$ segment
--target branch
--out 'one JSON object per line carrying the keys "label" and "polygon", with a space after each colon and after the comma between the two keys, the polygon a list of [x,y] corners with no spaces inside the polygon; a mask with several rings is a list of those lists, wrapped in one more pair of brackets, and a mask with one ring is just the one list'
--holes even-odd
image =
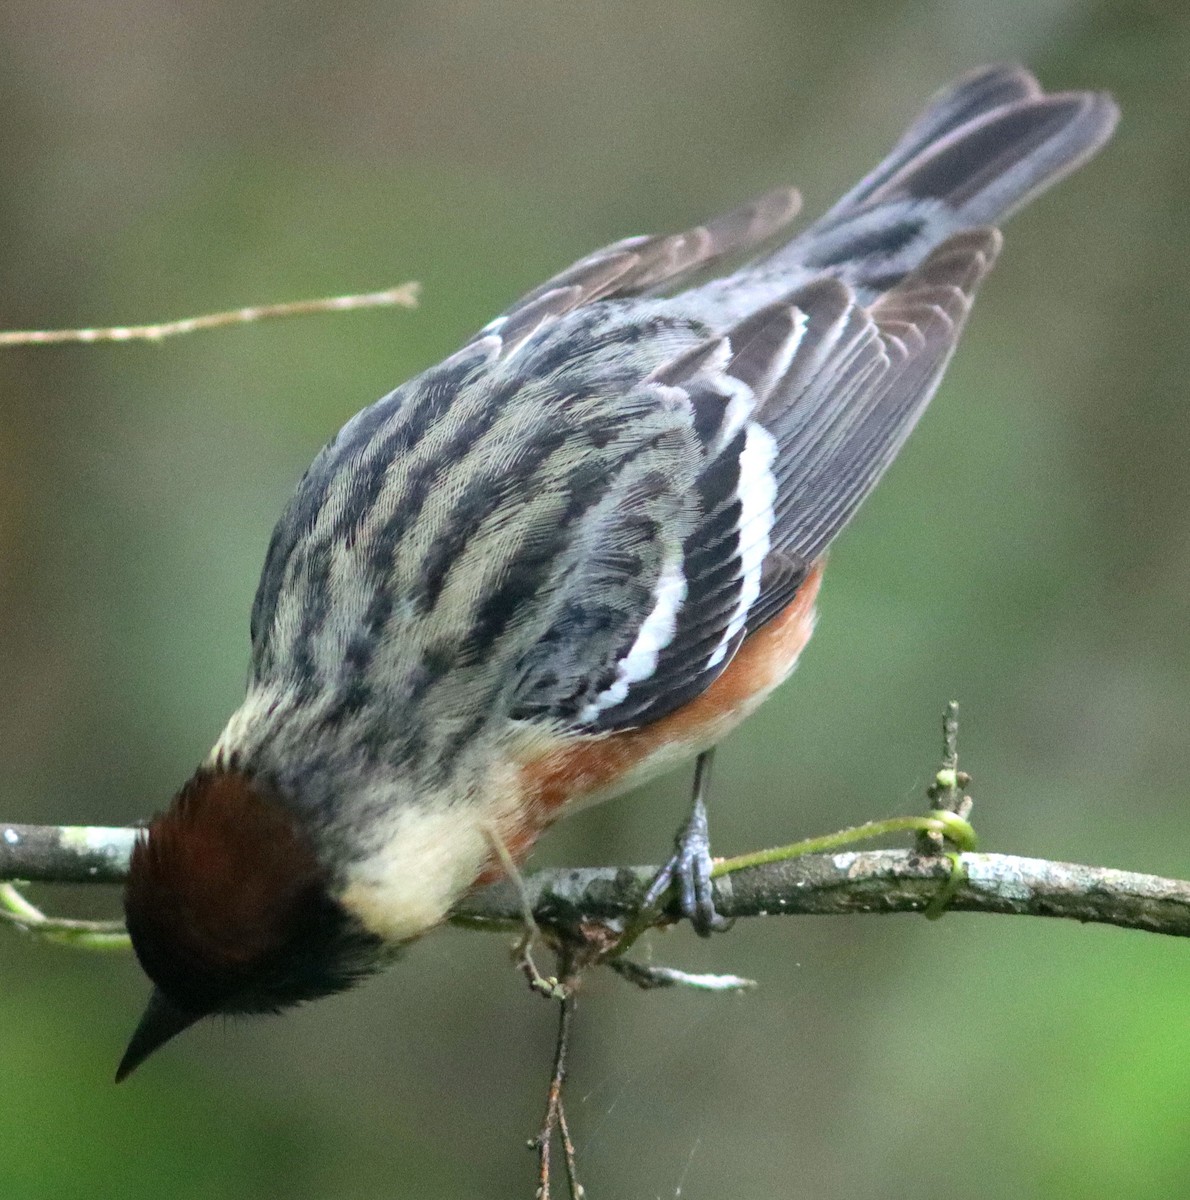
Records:
{"label": "branch", "polygon": [[158,342],[166,338],[190,333],[284,317],[392,306],[417,307],[419,284],[410,282],[390,289],[376,292],[253,306],[152,324],[100,328],[0,331],[0,348],[19,346],[82,343],[142,341]]}
{"label": "branch", "polygon": [[30,882],[83,883],[120,883],[125,878],[133,845],[138,831],[133,828],[89,826],[55,826],[4,824],[0,826],[0,880],[18,880]]}
{"label": "branch", "polygon": [[[1176,936],[1190,936],[1190,882],[1099,867],[996,854],[964,853],[958,859],[967,876],[955,883],[950,858],[890,849],[803,855],[732,869],[714,879],[717,911],[727,917],[925,912],[941,887],[954,885],[949,910],[1066,918]],[[500,882],[477,892],[460,902],[452,920],[463,926],[485,929],[522,929],[526,896],[536,921],[545,928],[567,930],[593,923],[620,924],[637,915],[655,866],[542,870],[524,878],[525,898],[514,883]],[[136,829],[83,826],[0,825],[0,880],[119,883],[125,876]],[[676,918],[675,909],[658,913],[658,924]]]}
{"label": "branch", "polygon": [[[956,884],[947,907],[957,911],[1068,918],[1176,936],[1190,936],[1190,882],[1106,868],[997,854],[963,853],[958,860],[967,877]],[[740,869],[714,879],[716,909],[725,917],[867,914],[926,911],[940,888],[952,882],[952,861],[947,857],[926,857],[904,849],[809,855]],[[628,867],[541,871],[526,877],[524,884],[537,922],[548,928],[573,928],[589,922],[622,922],[635,915],[656,867]],[[455,922],[475,927],[519,927],[521,902],[514,887],[502,882],[466,898],[456,909]]]}

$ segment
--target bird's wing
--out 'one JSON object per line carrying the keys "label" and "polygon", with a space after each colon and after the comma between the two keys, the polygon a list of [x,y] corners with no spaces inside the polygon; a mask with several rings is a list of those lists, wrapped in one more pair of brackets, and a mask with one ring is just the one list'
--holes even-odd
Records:
{"label": "bird's wing", "polygon": [[399,738],[386,717],[371,735],[388,753],[445,763],[494,713],[594,732],[650,723],[698,695],[724,670],[745,638],[787,606],[815,560],[849,519],[895,455],[933,391],[1000,238],[993,230],[957,234],[868,309],[838,279],[822,278],[759,310],[721,335],[698,335],[688,320],[658,333],[653,303],[559,321],[511,360],[494,361],[484,346],[441,365],[353,419],[315,461],[274,533],[253,612],[253,679],[321,689],[330,722],[401,712]]}
{"label": "bird's wing", "polygon": [[583,258],[520,298],[506,311],[482,329],[460,354],[481,343],[493,358],[508,358],[550,323],[591,302],[616,297],[643,296],[666,290],[729,256],[744,253],[764,243],[793,220],[800,208],[800,194],[793,188],[779,188],[766,193],[754,201],[689,230],[670,235],[632,237],[618,241]]}
{"label": "bird's wing", "polygon": [[[584,543],[609,548],[597,566],[579,564],[569,592],[575,605],[593,607],[619,573],[636,581],[634,606],[613,605],[586,624],[565,612],[530,655],[517,716],[546,716],[578,728],[607,731],[653,722],[698,695],[724,670],[744,639],[787,606],[810,569],[888,467],[928,402],[957,340],[977,287],[994,260],[1001,240],[995,229],[967,230],[943,243],[911,274],[867,309],[858,303],[848,286],[834,278],[822,278],[655,370],[649,380],[673,409],[687,411],[701,461],[690,489],[696,515],[679,544],[661,545],[668,527],[643,529],[630,501],[594,521],[584,532]],[[588,627],[604,634],[605,654],[587,654]],[[640,547],[631,548],[631,529],[650,547],[649,570],[642,573]],[[667,481],[657,476],[653,485],[665,492]],[[629,546],[621,559],[612,550]]]}

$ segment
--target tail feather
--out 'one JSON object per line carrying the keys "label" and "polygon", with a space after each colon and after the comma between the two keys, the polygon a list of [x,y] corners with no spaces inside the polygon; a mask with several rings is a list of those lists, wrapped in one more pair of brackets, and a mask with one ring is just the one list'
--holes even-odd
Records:
{"label": "tail feather", "polygon": [[907,129],[888,156],[855,187],[838,201],[827,216],[858,207],[910,161],[932,145],[967,123],[1005,105],[1042,96],[1042,90],[1033,76],[1023,68],[1015,65],[995,65],[977,69],[954,81],[931,98],[924,109]]}
{"label": "tail feather", "polygon": [[990,67],[967,76],[934,98],[887,158],[814,225],[760,264],[764,272],[798,267],[829,271],[853,286],[866,301],[897,283],[947,237],[968,228],[997,223],[1082,164],[1111,137],[1119,112],[1107,94],[1086,92],[1045,95],[1031,75],[1017,67]]}

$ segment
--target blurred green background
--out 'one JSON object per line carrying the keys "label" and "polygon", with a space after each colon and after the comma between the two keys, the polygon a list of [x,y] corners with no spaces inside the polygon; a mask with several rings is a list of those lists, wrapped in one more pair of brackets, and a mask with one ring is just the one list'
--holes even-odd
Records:
{"label": "blurred green background", "polygon": [[[999,58],[1025,61],[1049,85],[1111,88],[1125,117],[1107,153],[1020,217],[936,403],[895,469],[833,553],[818,633],[794,681],[721,749],[712,809],[718,852],[733,853],[921,806],[947,698],[963,701],[962,761],[973,773],[985,848],[1189,875],[1190,338],[1190,17],[1183,2],[641,0],[543,6],[518,0],[259,4],[12,0],[0,9],[0,328],[120,323],[423,280],[421,310],[302,319],[145,346],[11,350],[0,353],[0,754],[8,769],[0,811],[7,820],[126,822],[160,807],[207,749],[242,694],[249,604],[272,521],[317,447],[353,412],[444,354],[521,291],[594,246],[630,233],[681,228],[778,182],[799,182],[813,214],[877,160],[929,93],[960,71]],[[659,961],[756,976],[762,989],[741,999],[638,993],[603,973],[583,993],[570,1108],[591,1198],[1177,1197],[1190,1195],[1190,969],[1184,944],[1110,929],[953,915],[936,925],[910,917],[752,921],[705,945],[683,930],[652,940]],[[70,1197],[528,1197],[554,1017],[510,969],[503,939],[446,930],[369,986],[278,1020],[208,1025],[179,1040],[117,1091],[110,1076],[147,991],[131,957],[89,957],[0,937],[0,1195],[11,1200]],[[576,818],[544,843],[536,863],[656,861],[684,809],[687,775]],[[115,894],[42,894],[59,909],[112,911]]]}

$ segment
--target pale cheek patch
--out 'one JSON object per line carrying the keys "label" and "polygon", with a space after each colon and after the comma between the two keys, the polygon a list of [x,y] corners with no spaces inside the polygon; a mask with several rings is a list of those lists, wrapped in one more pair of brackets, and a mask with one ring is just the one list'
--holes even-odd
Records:
{"label": "pale cheek patch", "polygon": [[477,875],[491,850],[482,829],[469,809],[449,808],[438,812],[419,808],[402,811],[393,822],[388,838],[378,851],[351,869],[349,883],[341,898],[343,904],[368,930],[389,942],[407,941],[428,931],[443,921],[453,903]]}
{"label": "pale cheek patch", "polygon": [[492,831],[497,829],[504,837],[519,824],[521,801],[519,773],[496,768],[491,771],[483,795],[428,797],[416,805],[392,806],[387,829],[370,856],[350,867],[347,886],[338,899],[370,931],[389,942],[402,942],[420,936],[443,922],[459,897],[471,887],[492,858]]}

